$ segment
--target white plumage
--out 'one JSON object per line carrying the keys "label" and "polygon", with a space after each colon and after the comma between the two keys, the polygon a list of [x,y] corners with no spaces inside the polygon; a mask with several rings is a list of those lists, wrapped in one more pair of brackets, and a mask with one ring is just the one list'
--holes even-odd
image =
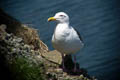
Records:
{"label": "white plumage", "polygon": [[77,32],[71,27],[69,27],[69,25],[65,23],[63,24],[59,24],[57,25],[54,33],[52,37],[52,43],[54,48],[60,52],[66,54],[70,54],[75,53],[80,50],[83,46],[83,44],[78,35],[77,36]]}

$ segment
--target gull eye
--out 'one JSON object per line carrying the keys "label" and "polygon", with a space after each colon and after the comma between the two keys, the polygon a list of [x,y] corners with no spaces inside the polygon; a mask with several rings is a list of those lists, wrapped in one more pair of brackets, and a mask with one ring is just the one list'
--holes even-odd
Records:
{"label": "gull eye", "polygon": [[62,17],[66,17],[64,15],[60,15]]}

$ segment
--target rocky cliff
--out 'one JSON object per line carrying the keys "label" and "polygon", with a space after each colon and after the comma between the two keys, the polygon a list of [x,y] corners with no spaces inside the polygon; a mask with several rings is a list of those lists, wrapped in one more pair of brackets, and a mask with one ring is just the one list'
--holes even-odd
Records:
{"label": "rocky cliff", "polygon": [[[63,72],[63,71],[60,67],[61,61],[61,57],[59,52],[55,51],[49,51],[48,48],[40,39],[36,29],[31,28],[33,27],[29,27],[26,25],[22,24],[18,21],[9,16],[1,10],[0,15],[0,19],[4,20],[0,22],[0,66],[0,73],[3,75],[0,75],[0,77],[4,79],[4,80],[9,78],[9,80],[97,80],[93,77],[91,77],[88,75],[86,70],[82,69],[81,68],[82,72],[76,73],[75,74],[70,71],[71,72]],[[66,57],[66,67],[70,69],[74,66],[71,59],[70,59]]]}

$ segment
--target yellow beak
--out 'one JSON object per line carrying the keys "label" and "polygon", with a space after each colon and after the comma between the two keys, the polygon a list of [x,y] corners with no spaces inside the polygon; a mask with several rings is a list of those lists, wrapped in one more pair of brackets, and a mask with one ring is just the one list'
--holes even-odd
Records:
{"label": "yellow beak", "polygon": [[51,17],[47,19],[49,20],[47,21],[53,21],[57,20],[53,17]]}

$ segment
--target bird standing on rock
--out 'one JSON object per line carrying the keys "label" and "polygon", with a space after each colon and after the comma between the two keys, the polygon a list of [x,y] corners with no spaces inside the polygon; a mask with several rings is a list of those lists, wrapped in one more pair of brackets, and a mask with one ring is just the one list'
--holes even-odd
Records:
{"label": "bird standing on rock", "polygon": [[[82,39],[80,35],[73,27],[69,25],[69,16],[64,12],[60,12],[56,13],[54,17],[52,17],[48,18],[48,21],[56,21],[57,23],[57,25],[54,31],[54,33],[52,37],[52,43],[54,48],[61,53],[62,57],[62,62],[63,60],[62,66],[63,70],[66,70],[64,62],[64,54],[69,55],[69,54],[73,54],[79,51],[84,45]],[[76,56],[74,56],[73,59],[74,61],[73,62],[75,63],[74,70],[76,73]]]}

